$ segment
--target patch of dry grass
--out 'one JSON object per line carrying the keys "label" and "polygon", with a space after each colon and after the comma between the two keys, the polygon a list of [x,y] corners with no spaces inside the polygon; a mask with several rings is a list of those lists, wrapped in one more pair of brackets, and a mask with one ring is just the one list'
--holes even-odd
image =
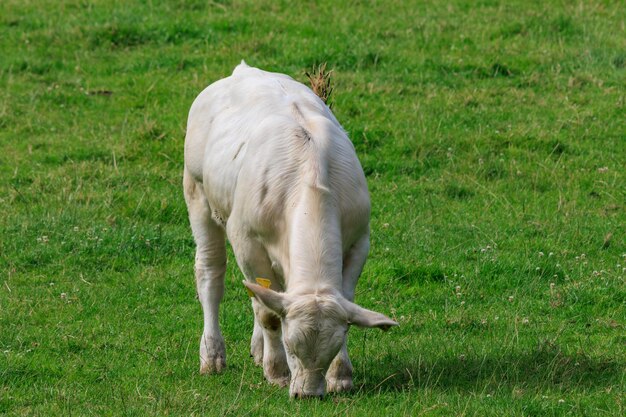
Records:
{"label": "patch of dry grass", "polygon": [[315,94],[319,96],[325,104],[326,103],[332,110],[333,104],[331,97],[333,92],[332,79],[333,70],[327,71],[327,63],[323,63],[315,67],[310,71],[305,72],[305,76],[308,78],[311,88]]}

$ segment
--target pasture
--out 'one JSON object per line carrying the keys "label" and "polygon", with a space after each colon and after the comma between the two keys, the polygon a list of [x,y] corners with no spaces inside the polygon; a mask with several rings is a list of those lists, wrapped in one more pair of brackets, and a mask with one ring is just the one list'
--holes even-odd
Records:
{"label": "pasture", "polygon": [[[318,416],[475,415],[479,416],[624,415],[626,406],[626,169],[626,9],[621,1],[499,1],[495,0],[302,2],[173,0],[169,1],[3,0],[0,8],[0,415],[269,415]],[[242,59],[259,68],[285,73],[303,82],[313,66],[325,62],[334,70],[333,110],[353,142],[367,177],[372,201],[371,252],[357,288],[357,303],[389,315],[401,324],[387,333],[352,328],[348,343],[355,370],[353,393],[327,396],[323,401],[289,401],[287,390],[268,385],[248,354],[253,311],[230,250],[221,324],[226,343],[228,370],[218,377],[198,374],[198,340],[203,322],[193,279],[194,247],[182,194],[183,144],[187,113],[194,98],[206,85],[229,74]]]}

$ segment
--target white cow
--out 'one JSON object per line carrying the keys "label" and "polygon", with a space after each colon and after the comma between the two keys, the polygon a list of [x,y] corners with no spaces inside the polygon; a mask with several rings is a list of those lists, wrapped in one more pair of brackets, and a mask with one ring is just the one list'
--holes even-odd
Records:
{"label": "white cow", "polygon": [[[203,309],[204,327],[200,345],[200,373],[221,372],[225,366],[225,348],[218,321],[218,308],[223,295],[226,264],[225,233],[231,244],[248,289],[253,293],[254,327],[251,343],[251,354],[257,364],[262,364],[267,381],[284,386],[290,383],[291,397],[323,396],[326,382],[328,391],[337,392],[352,389],[352,367],[346,348],[346,335],[350,324],[385,329],[398,324],[382,314],[365,309],[353,303],[355,287],[368,253],[370,202],[364,175],[352,144],[331,111],[309,88],[285,75],[267,72],[248,66],[242,61],[231,76],[213,83],[198,96],[190,109],[185,146],[184,193],[196,246],[195,271],[198,295]],[[272,285],[268,289],[254,283],[257,277],[269,279]]]}

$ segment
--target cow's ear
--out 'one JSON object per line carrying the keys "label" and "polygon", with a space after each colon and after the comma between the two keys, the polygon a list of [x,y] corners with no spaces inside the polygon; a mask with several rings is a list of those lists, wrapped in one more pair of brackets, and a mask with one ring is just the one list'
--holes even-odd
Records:
{"label": "cow's ear", "polygon": [[284,293],[280,293],[264,287],[244,280],[243,283],[249,291],[253,294],[256,299],[279,316],[284,317],[286,313],[287,305],[288,304]]}
{"label": "cow's ear", "polygon": [[391,327],[399,325],[398,323],[386,316],[380,313],[363,308],[347,300],[343,300],[342,305],[348,314],[348,323],[356,325],[360,327],[374,328],[375,327],[380,329],[386,332]]}

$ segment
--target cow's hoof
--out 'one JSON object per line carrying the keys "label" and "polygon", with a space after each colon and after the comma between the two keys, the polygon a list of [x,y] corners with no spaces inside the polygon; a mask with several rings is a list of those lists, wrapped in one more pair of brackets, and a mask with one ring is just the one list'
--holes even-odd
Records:
{"label": "cow's hoof", "polygon": [[218,374],[223,372],[226,367],[226,363],[225,358],[221,357],[217,357],[212,359],[201,359],[200,372],[202,374]]}
{"label": "cow's hoof", "polygon": [[200,356],[200,374],[211,374],[223,372],[226,367],[226,356],[224,343],[222,339],[212,338],[205,338],[201,341]]}
{"label": "cow's hoof", "polygon": [[289,376],[275,377],[270,378],[266,374],[266,378],[269,383],[272,384],[276,385],[282,388],[287,387],[289,384],[290,380]]}
{"label": "cow's hoof", "polygon": [[261,366],[263,366],[263,346],[262,342],[260,343],[256,343],[251,346],[250,355],[253,359],[256,365]]}
{"label": "cow's hoof", "polygon": [[346,392],[352,390],[353,386],[352,378],[346,377],[344,378],[329,378],[327,381],[327,392],[335,393]]}
{"label": "cow's hoof", "polygon": [[264,375],[267,380],[272,384],[282,387],[288,386],[290,381],[290,376],[289,369],[286,363],[281,362],[275,363],[269,367],[267,362],[264,365]]}
{"label": "cow's hoof", "polygon": [[250,355],[253,358],[255,365],[260,366],[264,365],[263,364],[263,353],[262,351],[260,352],[251,352]]}

